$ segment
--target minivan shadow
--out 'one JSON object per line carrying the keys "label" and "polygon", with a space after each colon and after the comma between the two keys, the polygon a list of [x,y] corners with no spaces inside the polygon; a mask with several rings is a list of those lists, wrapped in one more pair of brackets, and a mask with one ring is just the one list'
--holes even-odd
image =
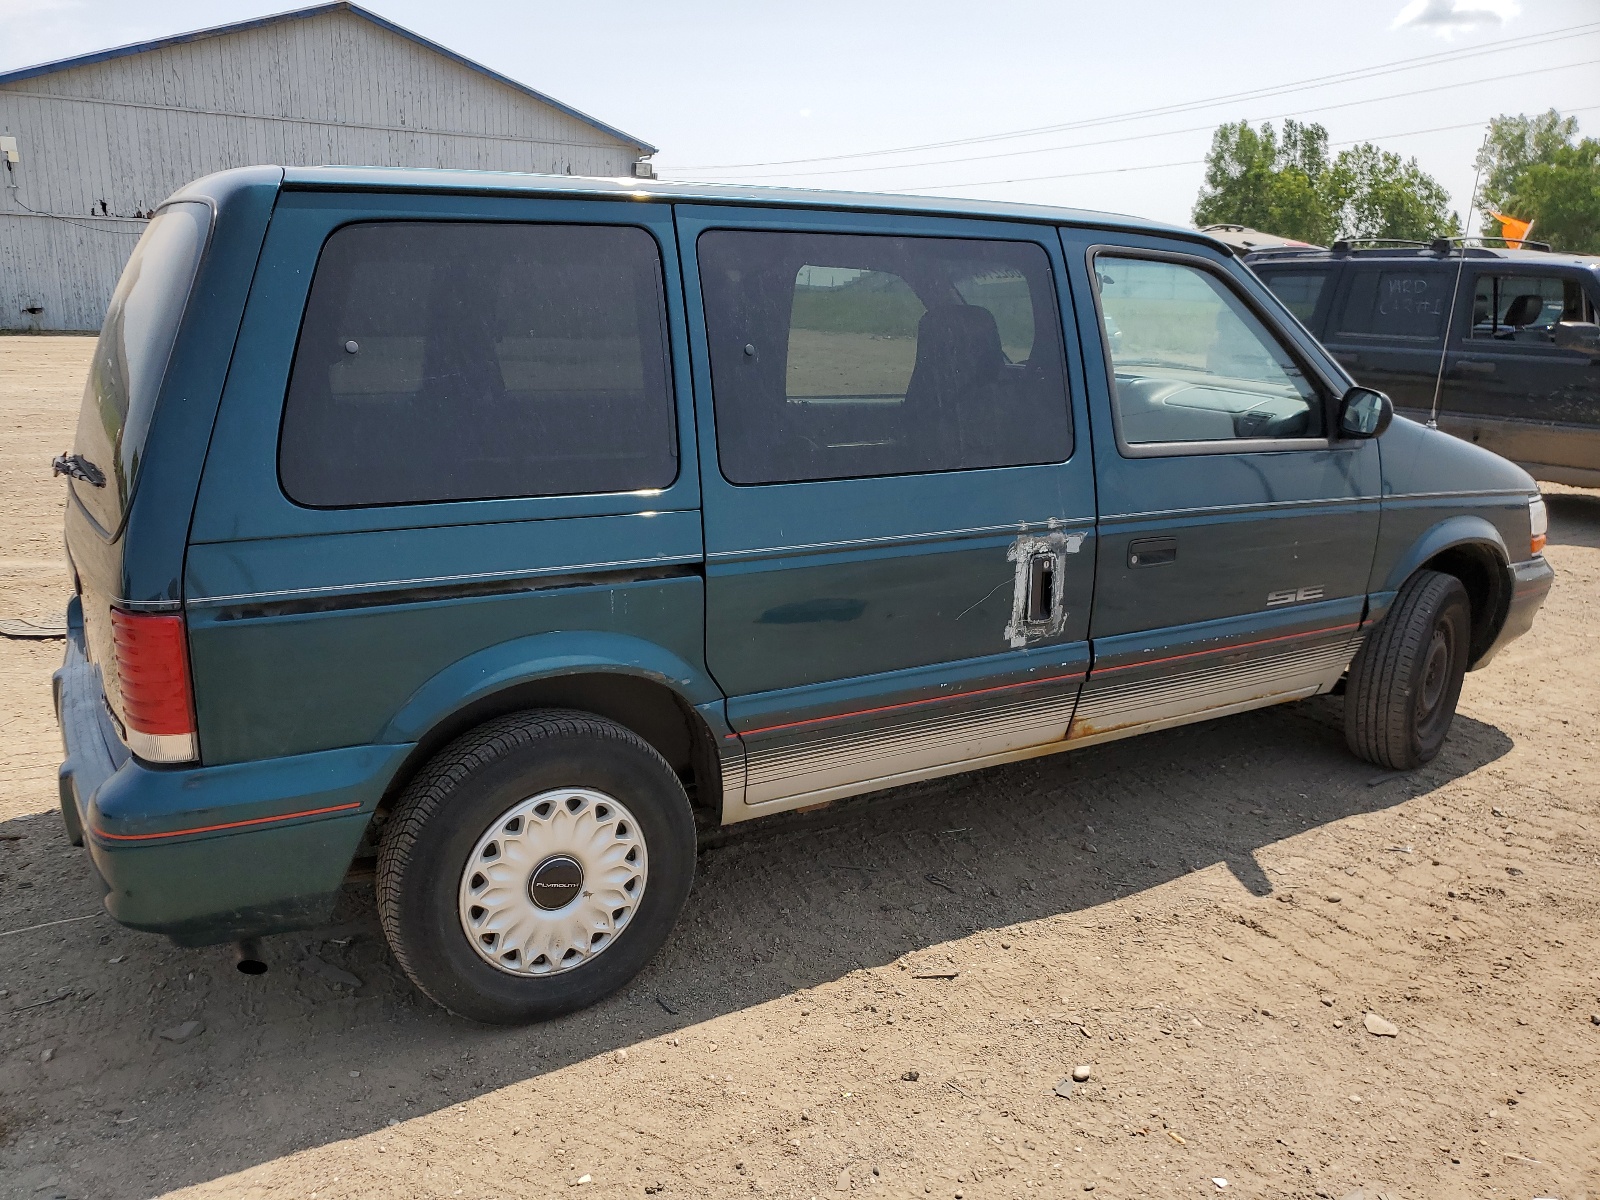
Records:
{"label": "minivan shadow", "polygon": [[[1300,832],[1402,803],[1502,757],[1513,744],[1500,730],[1459,715],[1443,755],[1423,771],[1401,776],[1352,759],[1343,744],[1340,701],[1320,699],[943,780],[716,834],[701,851],[699,876],[678,930],[652,965],[626,989],[594,1008],[531,1030],[478,1027],[444,1013],[414,991],[386,952],[367,886],[347,889],[334,927],[267,941],[271,972],[255,979],[236,974],[224,948],[188,952],[98,919],[45,931],[29,949],[0,942],[14,1008],[80,983],[65,1003],[47,1003],[7,1022],[29,1065],[2,1068],[0,1175],[55,1185],[63,1196],[136,1197],[215,1178],[313,1146],[351,1137],[606,1053],[981,931],[1094,908],[1221,862],[1255,896],[1273,889],[1256,851]],[[32,920],[91,910],[95,901],[57,830],[48,856],[65,892]],[[198,1020],[204,1028],[180,1043],[160,1039],[158,1030]],[[43,842],[42,816],[11,823]],[[249,1109],[251,1137],[240,1138],[239,1108]],[[40,1067],[40,1047],[57,1047],[55,1062]]]}

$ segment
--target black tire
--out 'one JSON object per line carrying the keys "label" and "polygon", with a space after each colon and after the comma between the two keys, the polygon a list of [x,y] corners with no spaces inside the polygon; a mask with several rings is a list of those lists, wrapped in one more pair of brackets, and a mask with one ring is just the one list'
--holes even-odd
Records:
{"label": "black tire", "polygon": [[[695,863],[695,824],[684,788],[666,761],[633,731],[589,713],[565,710],[534,710],[494,719],[457,739],[426,764],[398,800],[379,847],[376,904],[385,934],[400,967],[420,990],[455,1014],[485,1023],[514,1024],[549,1019],[590,1005],[626,984],[661,947],[676,922],[691,887]],[[530,797],[561,788],[587,788],[618,800],[632,816],[649,864],[642,893],[626,924],[594,956],[558,973],[535,976],[510,973],[487,962],[468,937],[462,892],[467,861],[499,819]]]}
{"label": "black tire", "polygon": [[1455,714],[1468,657],[1471,632],[1471,602],[1461,582],[1453,576],[1424,569],[1408,579],[1380,624],[1368,633],[1349,670],[1345,699],[1345,733],[1351,751],[1365,760],[1395,770],[1412,770],[1430,761],[1439,753]]}

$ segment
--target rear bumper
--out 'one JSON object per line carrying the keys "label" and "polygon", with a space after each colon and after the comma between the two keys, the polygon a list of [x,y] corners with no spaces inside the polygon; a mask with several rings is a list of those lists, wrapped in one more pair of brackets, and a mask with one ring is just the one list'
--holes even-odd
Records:
{"label": "rear bumper", "polygon": [[174,768],[147,766],[129,753],[117,737],[101,698],[99,673],[85,655],[81,616],[75,600],[70,610],[66,664],[53,676],[55,701],[66,752],[59,774],[62,814],[70,837],[85,846],[104,888],[107,913],[129,927],[166,934],[183,945],[210,944],[311,926],[325,921],[373,811],[410,746],[367,746],[216,767]]}
{"label": "rear bumper", "polygon": [[1484,667],[1507,645],[1529,631],[1551,588],[1554,578],[1554,571],[1544,557],[1540,556],[1523,562],[1512,564],[1506,568],[1510,597],[1505,618],[1495,640],[1480,658],[1472,664],[1473,671]]}

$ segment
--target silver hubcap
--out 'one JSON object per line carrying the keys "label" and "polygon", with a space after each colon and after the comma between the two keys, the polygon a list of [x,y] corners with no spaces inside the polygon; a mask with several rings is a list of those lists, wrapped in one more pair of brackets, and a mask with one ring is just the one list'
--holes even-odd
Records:
{"label": "silver hubcap", "polygon": [[575,969],[604,951],[635,916],[644,893],[647,875],[646,845],[633,815],[616,799],[592,789],[564,788],[541,793],[516,804],[490,825],[467,859],[459,890],[459,915],[464,932],[477,954],[495,968],[518,976],[544,976]]}

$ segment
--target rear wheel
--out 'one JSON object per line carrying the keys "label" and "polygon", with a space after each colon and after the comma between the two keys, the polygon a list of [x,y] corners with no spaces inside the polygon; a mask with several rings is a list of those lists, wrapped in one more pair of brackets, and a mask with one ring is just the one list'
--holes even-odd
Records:
{"label": "rear wheel", "polygon": [[695,828],[687,795],[673,771],[653,748],[622,726],[586,713],[546,709],[498,718],[463,736],[430,761],[401,797],[385,832],[378,863],[378,913],[397,960],[418,988],[454,1013],[480,1021],[508,1024],[547,1019],[591,1004],[625,984],[663,944],[687,897],[695,862]]}
{"label": "rear wheel", "polygon": [[1454,717],[1467,662],[1471,629],[1470,601],[1461,582],[1452,575],[1422,570],[1407,581],[1379,626],[1369,632],[1351,666],[1345,694],[1345,732],[1351,751],[1368,761],[1397,770],[1411,770],[1432,760],[1439,752]]}

